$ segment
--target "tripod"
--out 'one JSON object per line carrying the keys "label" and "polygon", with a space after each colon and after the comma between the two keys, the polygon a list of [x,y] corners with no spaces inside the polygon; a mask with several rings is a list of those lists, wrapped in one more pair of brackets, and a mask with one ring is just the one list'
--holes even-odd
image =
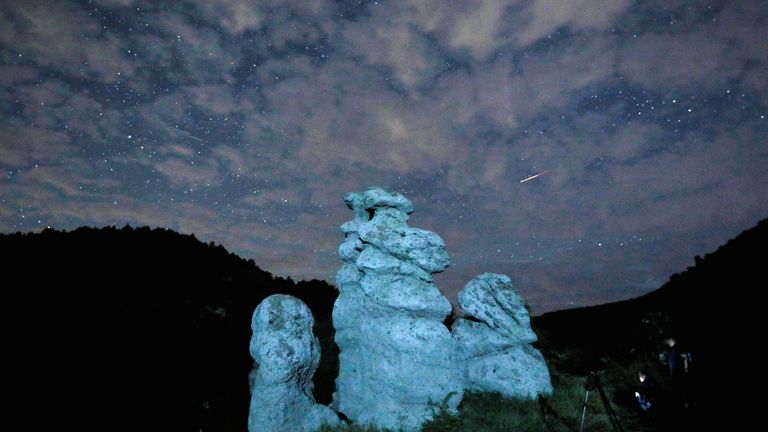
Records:
{"label": "tripod", "polygon": [[585,418],[590,390],[597,390],[613,428],[616,432],[624,432],[623,428],[615,414],[605,393],[600,383],[598,375],[594,372],[590,372],[585,383],[585,388],[586,392],[584,402],[579,432],[582,432]]}

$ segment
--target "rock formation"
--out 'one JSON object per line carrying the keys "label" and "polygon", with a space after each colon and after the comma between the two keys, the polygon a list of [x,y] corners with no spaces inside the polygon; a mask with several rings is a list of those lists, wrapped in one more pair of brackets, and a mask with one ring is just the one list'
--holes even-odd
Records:
{"label": "rock formation", "polygon": [[504,275],[486,273],[473,278],[458,295],[458,304],[472,319],[459,318],[454,322],[452,331],[456,344],[458,365],[462,370],[467,390],[496,391],[507,397],[532,399],[541,394],[546,395],[553,393],[547,366],[541,353],[531,345],[537,338],[530,325],[530,318],[523,299],[514,291],[510,278]]}
{"label": "rock formation", "polygon": [[338,249],[343,264],[337,275],[337,283],[340,293],[333,310],[336,342],[340,349],[340,369],[333,406],[358,423],[415,431],[433,413],[429,404],[446,402],[449,409],[455,409],[462,397],[462,381],[454,360],[454,341],[443,321],[451,312],[451,305],[433,284],[432,274],[448,268],[449,260],[442,239],[434,233],[406,226],[414,207],[404,196],[377,188],[372,188],[363,193],[349,193],[344,200],[356,217],[340,227],[346,238]]}
{"label": "rock formation", "polygon": [[432,415],[432,404],[443,404],[453,411],[462,398],[464,390],[497,391],[508,397],[529,398],[550,394],[552,390],[548,369],[541,353],[531,345],[537,338],[530,326],[530,318],[523,299],[513,290],[511,280],[507,276],[488,273],[473,278],[459,295],[458,302],[468,317],[456,319],[452,332],[442,323],[451,310],[450,302],[434,286],[432,274],[448,268],[449,260],[442,240],[436,233],[408,227],[407,220],[414,207],[404,196],[373,187],[365,192],[346,194],[345,201],[356,217],[340,227],[346,237],[338,249],[343,263],[336,277],[340,293],[333,311],[340,366],[333,406],[357,423],[414,431]]}
{"label": "rock formation", "polygon": [[255,362],[256,367],[249,377],[252,390],[248,422],[249,432],[263,431],[268,432],[309,431],[317,429],[324,423],[335,425],[339,418],[330,408],[314,403],[312,378],[320,359],[319,343],[312,331],[314,320],[308,307],[295,297],[284,295],[273,295],[263,300],[255,310],[251,324],[253,333],[250,343],[250,352]]}

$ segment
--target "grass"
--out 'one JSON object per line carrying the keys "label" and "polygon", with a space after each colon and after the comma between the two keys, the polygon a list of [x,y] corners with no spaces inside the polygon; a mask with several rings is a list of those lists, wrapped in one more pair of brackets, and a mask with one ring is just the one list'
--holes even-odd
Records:
{"label": "grass", "polygon": [[[585,393],[585,377],[553,373],[554,394],[549,397],[536,400],[516,400],[506,398],[497,393],[466,393],[459,409],[459,413],[453,416],[444,412],[440,413],[431,421],[423,425],[422,432],[444,431],[448,432],[469,431],[541,431],[566,432],[578,430],[581,418]],[[595,395],[591,393],[588,403],[584,427],[584,431],[611,431],[611,426],[601,402]]]}
{"label": "grass", "polygon": [[344,424],[336,427],[332,427],[325,425],[318,430],[318,432],[388,432],[388,429],[383,429],[372,426],[359,425],[352,423]]}
{"label": "grass", "polygon": [[[586,377],[562,373],[550,367],[554,391],[553,395],[537,400],[516,400],[506,398],[497,393],[486,393],[466,392],[455,416],[444,410],[436,409],[434,419],[422,425],[422,432],[455,432],[464,431],[491,432],[512,431],[519,432],[534,431],[571,432],[579,430],[585,395]],[[642,432],[655,430],[642,422],[633,396],[637,371],[641,369],[654,371],[657,366],[652,360],[645,359],[607,369],[599,373],[601,384],[624,430]],[[613,431],[611,423],[597,391],[590,391],[583,431]],[[389,430],[349,423],[334,428],[326,426],[319,432],[385,432]]]}
{"label": "grass", "polygon": [[[556,366],[568,364],[567,353],[556,359],[557,352],[543,352],[548,361],[554,392],[548,397],[537,400],[520,400],[508,399],[497,393],[466,392],[456,414],[452,414],[436,406],[434,418],[422,425],[421,432],[457,432],[461,431],[484,432],[507,431],[524,432],[530,431],[573,432],[579,431],[584,404],[587,377],[562,371]],[[656,379],[660,386],[668,389],[668,372],[665,366],[654,353],[643,354],[637,351],[631,358],[604,360],[602,368],[597,375],[600,383],[613,410],[625,431],[648,432],[665,429],[654,423],[669,424],[668,420],[644,418],[633,395],[638,386],[638,373],[641,369]],[[613,431],[609,417],[596,389],[589,392],[583,432]],[[320,432],[394,432],[385,429],[348,423],[333,428],[326,426]]]}

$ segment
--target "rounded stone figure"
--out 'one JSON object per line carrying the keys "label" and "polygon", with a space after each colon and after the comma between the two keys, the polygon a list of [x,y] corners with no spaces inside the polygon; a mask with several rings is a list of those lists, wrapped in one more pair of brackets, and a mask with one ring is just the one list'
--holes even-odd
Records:
{"label": "rounded stone figure", "polygon": [[473,320],[458,318],[453,326],[453,336],[457,346],[458,366],[463,368],[466,388],[478,391],[495,391],[512,398],[533,399],[540,395],[548,395],[553,392],[549,372],[542,354],[531,345],[537,338],[530,325],[530,318],[523,299],[514,291],[510,278],[505,275],[485,273],[473,278],[458,295],[458,304]]}
{"label": "rounded stone figure", "polygon": [[305,304],[296,298],[288,295],[273,295],[263,300],[255,310],[251,324],[253,333],[250,343],[250,353],[255,362],[255,368],[249,377],[252,390],[248,422],[249,432],[311,431],[320,428],[322,424],[338,424],[338,417],[330,408],[314,403],[312,378],[320,360],[319,342],[312,332],[314,321],[311,312]]}

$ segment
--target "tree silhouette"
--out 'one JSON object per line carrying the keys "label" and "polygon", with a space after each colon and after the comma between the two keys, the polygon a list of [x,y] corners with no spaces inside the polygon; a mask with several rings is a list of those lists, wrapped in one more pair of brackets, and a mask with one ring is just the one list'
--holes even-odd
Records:
{"label": "tree silhouette", "polygon": [[124,227],[82,228],[67,233],[48,229],[40,233],[0,235],[0,249],[6,257],[3,267],[2,313],[12,334],[4,350],[11,361],[15,381],[8,393],[18,395],[15,401],[18,413],[29,410],[23,424],[37,425],[41,422],[105,429],[246,430],[248,403],[248,376],[253,364],[248,352],[251,314],[262,299],[276,293],[291,294],[303,300],[315,314],[316,332],[322,342],[322,362],[315,380],[316,400],[329,403],[338,366],[330,314],[338,292],[324,281],[298,282],[274,276],[256,266],[253,260],[244,260],[222,247],[164,229]]}

